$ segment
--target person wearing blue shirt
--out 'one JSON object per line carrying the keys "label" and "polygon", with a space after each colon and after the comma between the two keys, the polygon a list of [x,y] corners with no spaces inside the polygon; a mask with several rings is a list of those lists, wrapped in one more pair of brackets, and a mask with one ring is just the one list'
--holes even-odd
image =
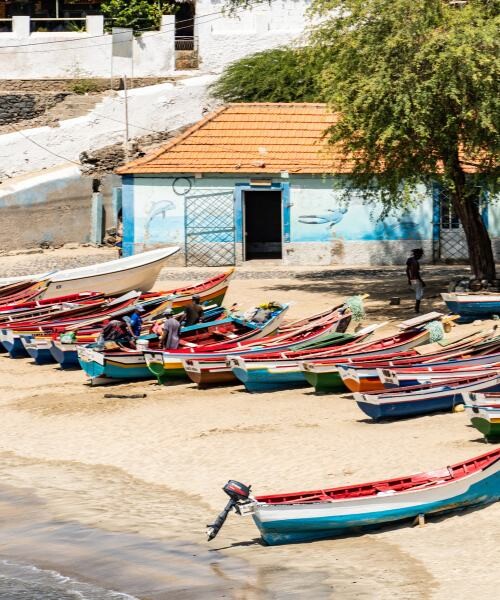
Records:
{"label": "person wearing blue shirt", "polygon": [[140,313],[144,312],[144,310],[141,306],[137,306],[134,310],[130,317],[130,326],[135,337],[137,337],[141,335],[142,319]]}

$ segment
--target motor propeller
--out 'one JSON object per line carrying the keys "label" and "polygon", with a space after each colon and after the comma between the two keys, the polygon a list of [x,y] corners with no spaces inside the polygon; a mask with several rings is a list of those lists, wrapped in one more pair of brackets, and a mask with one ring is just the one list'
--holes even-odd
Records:
{"label": "motor propeller", "polygon": [[251,486],[247,486],[235,480],[230,480],[223,486],[222,490],[228,495],[230,499],[224,508],[217,517],[214,523],[207,525],[207,541],[210,541],[215,538],[225,522],[229,513],[234,509],[237,514],[241,514],[239,506],[249,502]]}

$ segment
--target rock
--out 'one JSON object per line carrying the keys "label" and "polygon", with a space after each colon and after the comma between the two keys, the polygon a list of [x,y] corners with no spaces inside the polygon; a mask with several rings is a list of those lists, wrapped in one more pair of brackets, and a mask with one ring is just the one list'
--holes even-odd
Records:
{"label": "rock", "polygon": [[63,248],[68,249],[78,249],[80,245],[77,243],[72,242],[68,243],[65,243],[63,246]]}

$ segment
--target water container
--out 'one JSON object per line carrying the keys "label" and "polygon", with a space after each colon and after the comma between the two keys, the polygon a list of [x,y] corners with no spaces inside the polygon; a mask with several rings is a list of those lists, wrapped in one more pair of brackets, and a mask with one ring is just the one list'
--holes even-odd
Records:
{"label": "water container", "polygon": [[149,345],[149,340],[145,339],[139,339],[137,340],[136,341],[136,349],[140,351],[145,351],[148,349]]}

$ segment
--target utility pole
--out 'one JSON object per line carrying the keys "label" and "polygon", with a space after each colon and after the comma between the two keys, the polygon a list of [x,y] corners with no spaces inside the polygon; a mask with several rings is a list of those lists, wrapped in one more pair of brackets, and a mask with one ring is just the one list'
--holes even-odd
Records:
{"label": "utility pole", "polygon": [[128,104],[127,81],[127,76],[125,75],[123,76],[124,92],[125,118],[125,131],[124,148],[124,152],[125,162],[129,162],[129,127],[128,108]]}

